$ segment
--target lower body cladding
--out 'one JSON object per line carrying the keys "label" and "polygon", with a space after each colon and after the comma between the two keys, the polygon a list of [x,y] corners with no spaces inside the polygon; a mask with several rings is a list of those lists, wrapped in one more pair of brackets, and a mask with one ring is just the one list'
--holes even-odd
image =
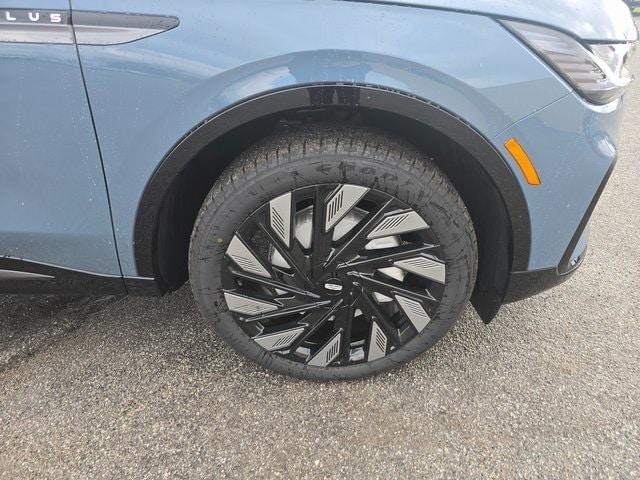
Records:
{"label": "lower body cladding", "polygon": [[[492,139],[515,170],[528,204],[531,226],[531,251],[527,271],[512,271],[508,289],[504,298],[505,303],[522,299],[552,287],[568,279],[582,263],[586,252],[589,234],[589,220],[613,169],[616,158],[616,141],[621,110],[622,99],[605,106],[590,105],[574,94],[569,94],[538,112],[520,121]],[[541,179],[541,185],[535,186],[527,184],[503,144],[515,137],[527,152]]]}

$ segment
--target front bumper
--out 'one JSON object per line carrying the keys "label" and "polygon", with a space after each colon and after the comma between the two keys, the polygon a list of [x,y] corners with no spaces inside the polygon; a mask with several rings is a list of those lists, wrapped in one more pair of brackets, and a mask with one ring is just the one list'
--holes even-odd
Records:
{"label": "front bumper", "polygon": [[582,264],[586,255],[590,230],[589,222],[592,214],[609,179],[615,165],[615,160],[599,188],[563,256],[560,265],[554,268],[515,272],[511,273],[507,290],[503,303],[510,303],[530,297],[559,285],[569,279]]}
{"label": "front bumper", "polygon": [[[527,271],[512,271],[503,302],[507,303],[526,298],[566,281],[582,263],[586,250],[590,218],[614,168],[616,156],[616,142],[620,120],[622,100],[603,107],[598,107],[588,104],[575,94],[570,95],[519,122],[495,139],[497,144],[502,145],[508,139],[514,137],[523,144],[536,166],[542,180],[542,186],[529,186],[515,165],[510,164],[520,182],[528,204],[531,224],[531,248]],[[510,159],[509,153],[502,149],[506,159]]]}
{"label": "front bumper", "polygon": [[563,283],[571,277],[577,268],[565,274],[559,274],[557,269],[546,269],[533,271],[513,272],[510,277],[508,290],[503,302],[510,303],[525,299],[550,289]]}

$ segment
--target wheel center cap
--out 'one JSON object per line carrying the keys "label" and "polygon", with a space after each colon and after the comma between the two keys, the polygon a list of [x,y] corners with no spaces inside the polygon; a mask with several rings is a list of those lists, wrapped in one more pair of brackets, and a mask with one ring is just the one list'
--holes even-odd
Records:
{"label": "wheel center cap", "polygon": [[337,278],[331,278],[325,281],[324,288],[330,293],[336,294],[341,292],[343,289],[343,284],[341,280]]}

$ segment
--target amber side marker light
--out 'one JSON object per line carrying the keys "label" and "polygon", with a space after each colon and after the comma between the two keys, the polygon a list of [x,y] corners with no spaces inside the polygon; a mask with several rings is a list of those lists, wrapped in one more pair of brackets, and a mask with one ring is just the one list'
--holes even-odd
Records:
{"label": "amber side marker light", "polygon": [[505,143],[505,147],[512,156],[518,165],[528,183],[535,186],[541,185],[541,181],[537,171],[533,163],[524,149],[521,145],[515,138],[511,138]]}

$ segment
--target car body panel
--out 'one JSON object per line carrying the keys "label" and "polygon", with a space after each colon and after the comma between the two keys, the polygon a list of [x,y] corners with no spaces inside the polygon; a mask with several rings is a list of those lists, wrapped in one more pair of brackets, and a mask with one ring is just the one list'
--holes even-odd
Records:
{"label": "car body panel", "polygon": [[[225,131],[224,121],[232,119],[237,127],[281,108],[341,108],[376,109],[415,121],[455,141],[475,159],[499,191],[498,211],[504,202],[507,213],[492,216],[508,232],[500,237],[501,254],[482,258],[499,258],[475,289],[484,295],[479,311],[484,320],[492,319],[502,302],[522,298],[567,278],[582,258],[588,236],[586,224],[615,162],[617,125],[622,100],[599,108],[587,103],[542,60],[496,20],[504,17],[545,24],[588,42],[632,42],[638,35],[627,8],[618,0],[514,2],[499,1],[383,0],[215,0],[135,2],[128,0],[13,0],[8,8],[44,10],[65,10],[66,45],[55,45],[55,36],[30,33],[28,20],[13,27],[0,20],[5,36],[0,38],[0,78],[9,93],[0,102],[6,114],[0,120],[0,140],[5,147],[3,163],[0,248],[0,291],[80,292],[91,289],[105,293],[163,291],[158,258],[174,253],[157,246],[161,207],[172,182],[199,151],[211,154],[210,162],[219,161],[207,135]],[[542,179],[542,186],[529,185],[503,145],[515,136],[530,154]],[[199,171],[188,171],[179,187],[189,186]],[[187,241],[191,225],[186,219],[182,240]],[[186,246],[174,259],[184,261]],[[14,279],[27,279],[16,287]]]}
{"label": "car body panel", "polygon": [[375,3],[414,6],[426,8],[437,8],[485,14],[506,18],[515,18],[536,23],[545,24],[567,32],[585,40],[608,41],[633,41],[637,39],[638,33],[634,23],[629,15],[628,8],[622,0],[573,0],[569,1],[547,0],[524,1],[519,0],[375,0]]}
{"label": "car body panel", "polygon": [[2,3],[2,9],[10,9],[14,8],[19,9],[31,9],[36,10],[51,9],[70,10],[70,5],[69,0],[7,0]]}
{"label": "car body panel", "polygon": [[[180,26],[162,34],[124,45],[79,47],[105,165],[124,275],[137,275],[132,235],[142,191],[150,177],[173,146],[198,124],[244,100],[280,89],[326,82],[369,85],[394,90],[432,102],[462,118],[484,136],[491,138],[521,119],[570,93],[570,88],[498,23],[487,17],[443,11],[325,0],[306,2],[296,0],[225,2],[192,1],[179,4],[167,0],[145,5],[145,13],[171,15],[180,18]],[[73,8],[136,11],[140,4],[129,0],[74,0]],[[293,53],[291,38],[296,38]],[[446,44],[447,50],[435,46]]]}
{"label": "car body panel", "polygon": [[[121,275],[117,257],[110,217],[105,181],[75,45],[61,45],[0,43],[0,84],[4,88],[0,100],[0,164],[3,170],[0,179],[0,256],[21,259],[103,274]],[[34,2],[52,8],[69,6],[66,1]]]}
{"label": "car body panel", "polygon": [[517,138],[532,159],[541,178],[542,185],[535,187],[527,184],[523,175],[518,175],[530,212],[532,242],[529,270],[535,270],[558,267],[564,254],[599,188],[616,158],[618,128],[623,100],[619,100],[607,106],[599,107],[588,104],[576,94],[571,94],[515,124],[494,138],[495,145],[499,145],[505,158],[511,158],[503,144],[510,138]]}

